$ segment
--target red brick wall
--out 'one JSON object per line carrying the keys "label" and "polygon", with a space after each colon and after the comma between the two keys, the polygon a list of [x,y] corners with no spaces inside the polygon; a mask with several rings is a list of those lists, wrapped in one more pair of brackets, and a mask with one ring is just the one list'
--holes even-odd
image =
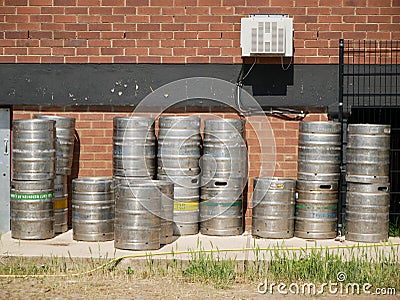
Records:
{"label": "red brick wall", "polygon": [[240,18],[249,14],[288,14],[294,18],[294,40],[295,52],[294,63],[304,64],[337,63],[337,53],[338,39],[342,37],[348,39],[400,39],[400,0],[395,0],[0,0],[0,62],[6,63],[241,63],[240,34]]}
{"label": "red brick wall", "polygon": [[[46,111],[45,114],[54,114],[62,116],[70,116],[76,118],[76,127],[80,141],[79,172],[79,176],[112,176],[112,121],[115,116],[127,116],[131,114],[127,113],[99,112],[64,112],[50,113]],[[274,134],[276,149],[276,158],[274,176],[296,179],[297,175],[297,155],[298,133],[299,122],[289,121],[273,118],[268,118]],[[267,168],[270,165],[268,161],[263,161],[264,156],[261,154],[260,141],[263,137],[268,138],[267,134],[256,137],[254,130],[246,123],[246,138],[248,146],[249,158],[249,175],[247,199],[252,199],[253,181],[254,177],[260,176],[260,166],[264,163]],[[21,110],[14,111],[14,119],[32,118],[34,114],[40,112],[37,110]],[[327,114],[311,114],[306,117],[305,121],[320,121],[327,120]],[[217,112],[216,116],[227,118],[238,118],[237,114],[232,113],[222,114]],[[263,128],[261,122],[255,124],[258,133],[267,132],[267,128]],[[251,210],[249,207],[246,212],[246,224],[251,225]]]}

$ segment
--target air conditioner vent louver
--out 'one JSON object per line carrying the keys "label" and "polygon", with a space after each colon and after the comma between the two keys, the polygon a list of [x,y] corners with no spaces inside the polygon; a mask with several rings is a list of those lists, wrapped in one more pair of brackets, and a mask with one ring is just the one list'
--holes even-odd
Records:
{"label": "air conditioner vent louver", "polygon": [[261,55],[277,55],[292,56],[292,43],[293,19],[283,16],[278,17],[264,16],[252,16],[251,18],[242,18],[241,33],[242,56]]}

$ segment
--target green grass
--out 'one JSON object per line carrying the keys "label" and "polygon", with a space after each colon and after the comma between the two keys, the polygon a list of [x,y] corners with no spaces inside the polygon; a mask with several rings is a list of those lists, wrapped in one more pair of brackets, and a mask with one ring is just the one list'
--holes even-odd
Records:
{"label": "green grass", "polygon": [[[400,281],[399,248],[392,246],[389,253],[385,254],[383,249],[378,247],[370,248],[359,248],[357,247],[332,251],[325,249],[312,248],[311,250],[304,249],[301,251],[286,251],[270,250],[272,259],[268,262],[256,261],[254,263],[257,268],[262,270],[258,273],[262,277],[269,278],[275,281],[288,283],[297,282],[303,282],[324,283],[337,281],[337,273],[344,272],[347,278],[344,282],[369,283],[375,286],[392,286],[400,289]],[[259,268],[260,264],[266,265]]]}
{"label": "green grass", "polygon": [[220,253],[215,254],[213,253],[204,253],[192,252],[188,265],[181,270],[183,276],[193,282],[200,282],[212,285],[217,288],[226,288],[231,286],[235,281],[238,273],[236,260],[231,258],[221,258]]}
{"label": "green grass", "polygon": [[395,222],[390,222],[389,225],[389,236],[392,237],[400,237],[400,221],[399,217],[397,217]]}
{"label": "green grass", "polygon": [[367,248],[354,246],[353,248],[332,250],[321,248],[304,249],[300,251],[285,250],[277,248],[262,250],[255,248],[254,253],[255,261],[237,262],[233,259],[221,259],[220,253],[193,253],[188,266],[182,270],[182,275],[194,282],[212,283],[217,288],[229,288],[236,282],[259,282],[266,278],[275,282],[283,282],[287,284],[307,282],[320,283],[337,282],[337,274],[343,271],[346,275],[345,283],[368,283],[376,287],[389,286],[400,290],[400,251],[398,246],[391,246],[389,253],[385,253],[384,249],[377,247]]}

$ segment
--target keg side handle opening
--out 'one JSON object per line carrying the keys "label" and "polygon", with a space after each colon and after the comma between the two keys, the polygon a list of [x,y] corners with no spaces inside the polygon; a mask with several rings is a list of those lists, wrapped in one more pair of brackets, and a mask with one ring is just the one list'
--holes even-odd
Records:
{"label": "keg side handle opening", "polygon": [[327,190],[331,190],[332,189],[332,185],[324,184],[325,185],[320,185],[320,189]]}
{"label": "keg side handle opening", "polygon": [[388,187],[386,186],[381,186],[383,187],[378,187],[378,191],[381,192],[387,192],[388,191]]}
{"label": "keg side handle opening", "polygon": [[217,181],[213,184],[216,186],[227,186],[227,182]]}

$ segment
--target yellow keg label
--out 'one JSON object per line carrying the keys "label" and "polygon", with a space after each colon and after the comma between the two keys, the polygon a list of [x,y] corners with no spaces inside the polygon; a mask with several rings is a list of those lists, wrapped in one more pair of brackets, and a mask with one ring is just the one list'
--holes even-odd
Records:
{"label": "yellow keg label", "polygon": [[275,186],[279,189],[283,189],[284,187],[284,185],[282,184],[278,184]]}
{"label": "yellow keg label", "polygon": [[67,198],[63,198],[61,199],[54,199],[54,210],[56,210],[68,208],[68,203]]}
{"label": "yellow keg label", "polygon": [[197,202],[174,202],[174,211],[192,211],[199,210],[199,203]]}

